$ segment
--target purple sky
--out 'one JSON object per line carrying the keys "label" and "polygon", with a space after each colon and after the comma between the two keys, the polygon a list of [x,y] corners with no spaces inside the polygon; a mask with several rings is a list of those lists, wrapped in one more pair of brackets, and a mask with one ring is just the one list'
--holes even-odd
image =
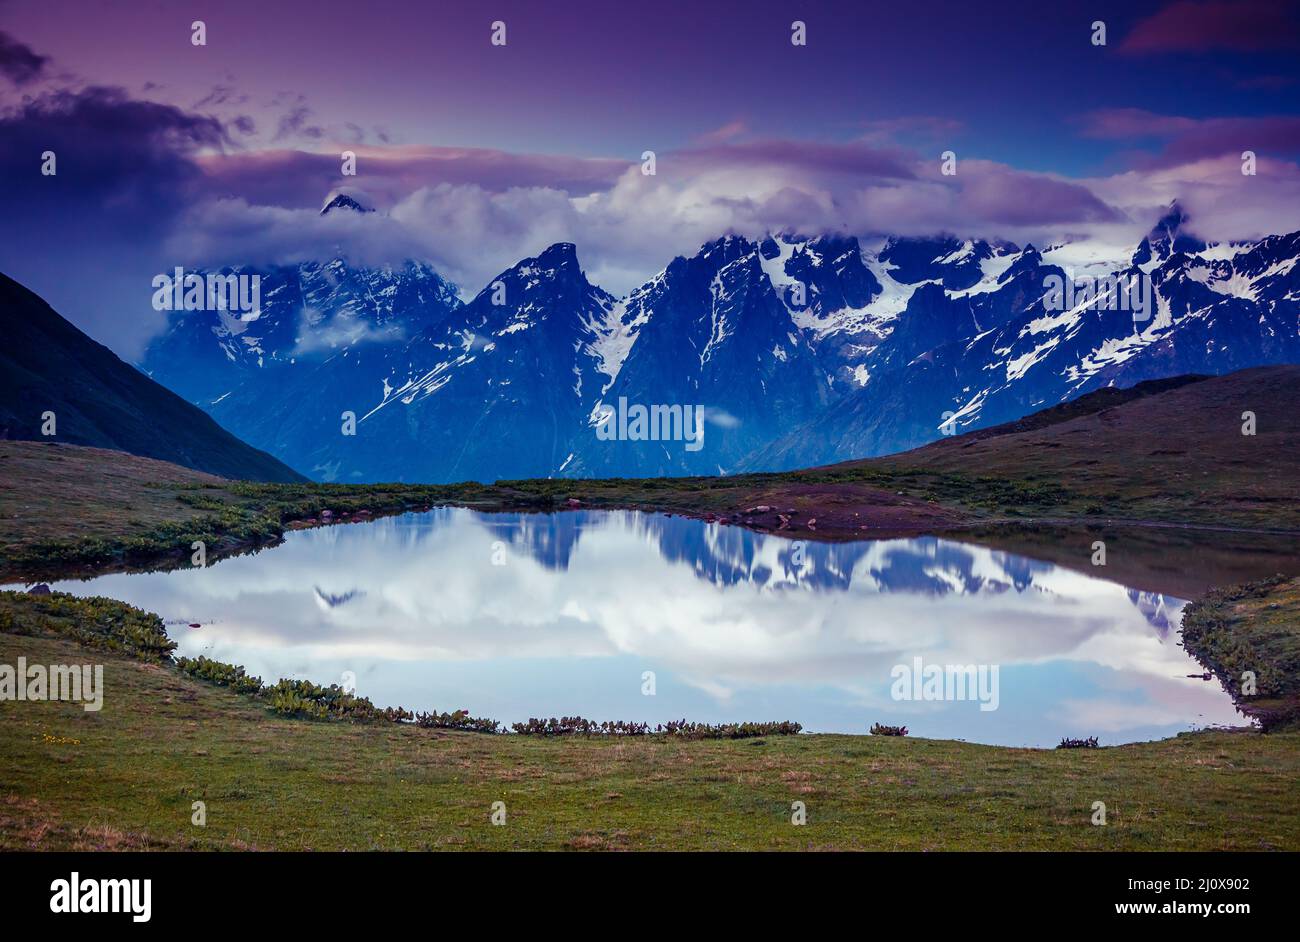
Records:
{"label": "purple sky", "polygon": [[[342,249],[363,262],[426,256],[471,293],[505,266],[558,240],[574,241],[593,280],[620,293],[723,230],[839,228],[856,233],[944,231],[1021,240],[1087,236],[1121,242],[1148,226],[1161,205],[1178,196],[1211,239],[1300,229],[1300,11],[1285,0],[968,4],[658,1],[653,4],[268,0],[0,0],[0,195],[6,208],[0,270],[27,283],[92,334],[130,357],[159,324],[138,282],[175,264],[286,261]],[[329,191],[347,185],[384,211],[359,223],[315,216]],[[360,154],[357,178],[338,175],[342,149]],[[645,149],[657,152],[658,174],[644,178],[635,164]],[[59,176],[39,177],[39,154],[58,152]],[[1243,149],[1260,155],[1256,177],[1239,173]],[[957,177],[939,175],[939,153],[958,155]],[[488,43],[493,19],[507,22],[507,46]],[[807,23],[808,46],[789,42],[794,19]],[[194,19],[207,23],[207,46],[189,42]],[[1093,21],[1106,22],[1107,45],[1091,44]]]}

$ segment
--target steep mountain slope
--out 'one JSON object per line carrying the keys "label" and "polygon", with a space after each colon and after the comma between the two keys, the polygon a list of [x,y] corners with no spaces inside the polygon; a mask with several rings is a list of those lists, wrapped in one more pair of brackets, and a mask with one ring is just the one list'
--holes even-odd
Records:
{"label": "steep mountain slope", "polygon": [[358,432],[377,454],[372,464],[360,466],[363,476],[372,477],[399,466],[414,480],[490,480],[550,474],[563,467],[573,436],[584,427],[607,376],[604,347],[617,328],[613,297],[587,282],[572,244],[560,243],[500,274],[449,321],[416,337],[403,351],[404,368],[386,378],[380,400],[369,405]]}
{"label": "steep mountain slope", "polygon": [[243,313],[217,310],[182,310],[169,312],[167,329],[151,343],[141,366],[150,375],[202,408],[215,405],[243,383],[251,382],[273,392],[285,367],[312,367],[335,353],[352,349],[359,353],[401,343],[461,305],[455,289],[426,264],[410,262],[401,267],[354,268],[339,258],[324,264],[311,263],[257,270],[249,268],[226,269],[221,273],[260,277],[261,303],[259,311]]}
{"label": "steep mountain slope", "polygon": [[618,411],[620,400],[648,408],[655,405],[701,406],[704,410],[704,439],[698,451],[687,447],[687,429],[670,441],[602,440],[592,431],[575,439],[573,460],[562,468],[568,474],[586,476],[722,473],[782,429],[816,415],[830,399],[827,376],[766,275],[755,243],[733,235],[708,244],[692,259],[676,259],[658,278],[632,294],[625,306],[640,327],[629,353],[600,399],[607,408]]}
{"label": "steep mountain slope", "polygon": [[[302,477],[280,461],[241,442],[207,415],[116,357],[111,351],[89,339],[32,292],[0,274],[0,328],[5,342],[0,347],[0,437],[95,446],[171,462],[225,477],[267,481],[300,481]],[[43,413],[54,412],[56,435],[42,435]]]}
{"label": "steep mountain slope", "polygon": [[[583,427],[604,381],[602,347],[615,327],[609,322],[614,299],[585,281],[572,244],[558,244],[502,273],[467,305],[444,303],[440,293],[434,313],[416,303],[406,310],[404,322],[413,332],[343,344],[321,357],[280,364],[271,390],[266,374],[251,376],[210,408],[213,414],[256,444],[276,449],[322,480],[446,481],[530,476],[555,472],[566,458],[570,438]],[[344,412],[355,417],[355,434],[345,434]]]}

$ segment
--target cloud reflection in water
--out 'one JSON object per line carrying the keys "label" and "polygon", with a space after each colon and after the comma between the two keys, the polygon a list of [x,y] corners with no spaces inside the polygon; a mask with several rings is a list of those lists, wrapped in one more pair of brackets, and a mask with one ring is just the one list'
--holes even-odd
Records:
{"label": "cloud reflection in water", "polygon": [[[266,680],[301,675],[326,684],[355,671],[359,691],[381,705],[469,710],[510,722],[536,715],[576,714],[598,719],[797,720],[811,731],[862,732],[875,721],[909,726],[914,735],[1016,745],[1053,746],[1061,737],[1098,735],[1104,743],[1151,739],[1203,725],[1242,722],[1218,685],[1185,676],[1202,670],[1175,642],[1183,602],[1000,551],[932,538],[837,544],[804,543],[801,567],[795,542],[734,528],[653,514],[580,512],[546,515],[485,515],[454,508],[288,534],[282,547],[197,570],[113,575],[55,586],[68,592],[109,595],[202,629],[172,628],[184,655],[201,653],[243,665]],[[1000,707],[985,713],[973,702],[897,702],[890,698],[890,668],[919,656],[928,664],[1000,664]],[[642,696],[642,671],[656,671],[657,695]]]}

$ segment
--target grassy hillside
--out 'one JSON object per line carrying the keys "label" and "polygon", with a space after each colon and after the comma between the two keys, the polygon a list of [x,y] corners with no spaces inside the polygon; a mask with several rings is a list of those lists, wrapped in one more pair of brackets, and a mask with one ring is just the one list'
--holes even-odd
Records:
{"label": "grassy hillside", "polygon": [[[1300,366],[1272,366],[1192,381],[1185,378],[1142,384],[1129,391],[1104,390],[1014,423],[936,442],[920,449],[871,461],[835,466],[836,471],[905,474],[945,503],[964,508],[1017,509],[988,502],[989,481],[1018,481],[1022,487],[1040,487],[1045,494],[1018,508],[1025,515],[1086,516],[1300,531]],[[1242,434],[1244,412],[1255,415],[1255,435]]]}
{"label": "grassy hillside", "polygon": [[0,442],[0,557],[8,550],[48,539],[70,539],[85,535],[113,534],[129,540],[163,524],[191,521],[200,511],[177,500],[177,495],[198,488],[220,488],[228,483],[224,479],[164,462],[103,449],[25,442]]}
{"label": "grassy hillside", "polygon": [[221,427],[205,413],[157,383],[81,332],[31,291],[0,274],[0,388],[0,438],[45,441],[42,415],[52,411],[56,419],[54,442],[107,448],[154,458],[229,477],[282,482],[303,480],[302,476],[268,454],[247,445]]}
{"label": "grassy hillside", "polygon": [[455,487],[272,484],[232,481],[162,462],[107,450],[32,442],[0,442],[0,581],[26,575],[46,577],[132,565],[167,566],[189,560],[193,541],[204,541],[209,559],[277,542],[291,521],[312,517],[328,507],[338,511],[367,509],[374,513],[395,512],[444,500],[472,500],[480,490],[477,486]]}

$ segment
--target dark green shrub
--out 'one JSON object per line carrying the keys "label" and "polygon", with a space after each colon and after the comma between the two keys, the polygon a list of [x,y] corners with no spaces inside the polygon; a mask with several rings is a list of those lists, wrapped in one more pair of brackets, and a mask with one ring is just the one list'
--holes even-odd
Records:
{"label": "dark green shrub", "polygon": [[203,680],[232,689],[239,693],[258,695],[262,692],[263,686],[261,678],[248,676],[244,667],[214,660],[201,655],[193,659],[182,657],[176,659],[176,666],[182,672]]}
{"label": "dark green shrub", "polygon": [[0,592],[0,609],[8,613],[8,632],[33,635],[47,633],[66,637],[90,648],[118,652],[149,661],[167,661],[176,645],[167,635],[160,617],[116,600],[103,597],[82,598],[61,592],[39,595],[10,591]]}
{"label": "dark green shrub", "polygon": [[460,710],[450,713],[422,712],[415,715],[415,724],[422,728],[450,729],[494,734],[500,731],[500,721],[485,718],[471,717],[467,710]]}
{"label": "dark green shrub", "polygon": [[649,724],[625,721],[610,721],[598,722],[575,716],[549,719],[530,718],[526,723],[512,723],[512,730],[519,735],[553,736],[576,735],[627,736],[662,735],[694,740],[705,739],[736,739],[775,735],[794,735],[802,730],[801,724],[790,722],[748,723],[713,725],[682,720],[661,724],[651,728]]}
{"label": "dark green shrub", "polygon": [[1097,737],[1093,736],[1086,739],[1063,738],[1056,748],[1061,749],[1092,748],[1098,748],[1099,746]]}
{"label": "dark green shrub", "polygon": [[274,711],[286,715],[317,719],[344,719],[352,721],[368,721],[384,718],[383,712],[376,709],[369,699],[355,696],[337,685],[323,687],[306,680],[281,679],[275,685],[264,688],[263,694]]}

